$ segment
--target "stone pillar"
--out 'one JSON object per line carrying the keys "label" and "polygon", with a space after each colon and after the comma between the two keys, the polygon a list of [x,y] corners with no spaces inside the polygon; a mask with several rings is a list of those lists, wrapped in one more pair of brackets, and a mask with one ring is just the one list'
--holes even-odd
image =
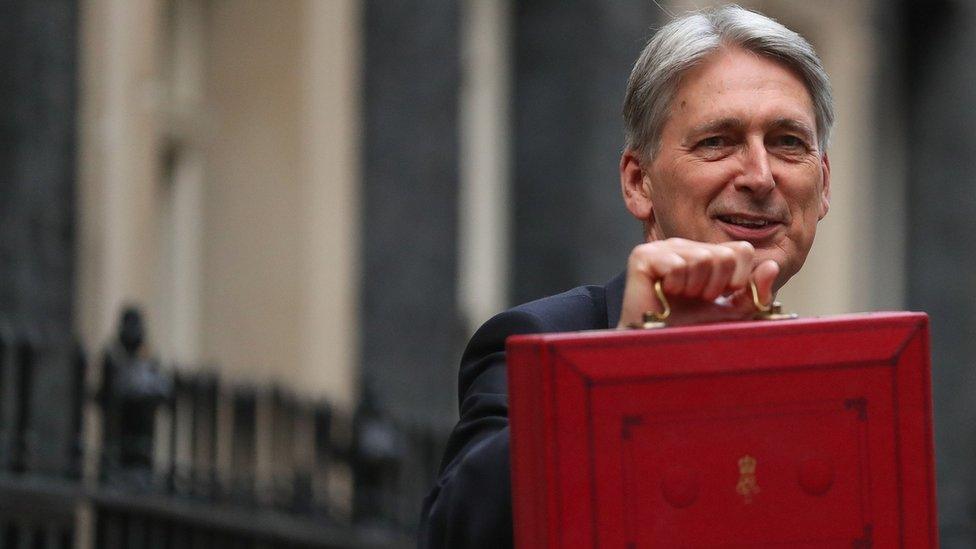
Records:
{"label": "stone pillar", "polygon": [[620,196],[618,166],[623,140],[622,104],[630,68],[660,17],[660,10],[651,2],[619,2],[592,0],[568,4],[552,0],[520,2],[515,9],[515,151],[513,301],[523,302],[585,283],[602,283],[624,269],[629,249],[643,239],[639,222],[631,220]]}
{"label": "stone pillar", "polygon": [[390,1],[368,0],[364,4],[363,23],[365,31],[364,84],[363,208],[362,355],[365,381],[373,386],[380,407],[411,416],[452,418],[456,399],[456,372],[461,340],[456,299],[456,237],[458,198],[458,166],[459,4],[451,0]]}
{"label": "stone pillar", "polygon": [[77,2],[66,0],[39,3],[23,0],[3,3],[0,10],[0,41],[6,54],[0,60],[0,132],[4,145],[0,150],[0,311],[18,321],[52,323],[62,332],[69,331],[72,306],[74,243],[74,181],[75,159],[76,48]]}
{"label": "stone pillar", "polygon": [[509,304],[510,269],[511,173],[511,122],[513,61],[512,4],[500,1],[464,0],[461,4],[461,34],[462,80],[459,101],[460,168],[458,246],[458,301],[467,332],[471,332]]}
{"label": "stone pillar", "polygon": [[[112,332],[118,313],[126,302],[145,304],[152,302],[159,264],[156,231],[158,219],[157,196],[160,171],[159,147],[160,143],[158,36],[160,11],[158,0],[135,0],[127,2],[92,0],[82,5],[80,46],[82,53],[77,77],[84,90],[79,102],[78,233],[77,313],[75,323],[87,349],[99,349]],[[154,341],[154,311],[147,310],[150,343]]]}
{"label": "stone pillar", "polygon": [[31,407],[22,411],[30,433],[25,464],[28,468],[51,473],[65,469],[71,429],[70,415],[50,404],[71,402],[73,360],[72,333],[74,252],[74,211],[77,44],[78,2],[71,0],[40,2],[20,0],[0,4],[0,71],[0,197],[0,317],[10,322],[10,332],[19,345],[25,345],[20,361],[27,360],[20,396]]}
{"label": "stone pillar", "polygon": [[201,355],[219,362],[223,379],[261,383],[277,381],[300,394],[325,396],[350,412],[354,406],[358,353],[358,247],[360,215],[359,130],[360,0],[282,2],[265,0],[249,2],[215,2],[208,8],[207,103],[212,123],[206,149],[207,170],[203,206],[200,297]]}
{"label": "stone pillar", "polygon": [[976,114],[971,107],[976,99],[976,65],[971,61],[976,53],[976,5],[945,0],[920,3],[907,1],[902,3],[903,85],[907,93],[909,142],[905,155],[909,172],[908,213],[908,308],[929,312],[931,317],[939,506],[943,548],[972,547],[976,542],[976,522],[973,511],[976,500],[976,470],[973,466],[976,449],[976,408],[973,397],[976,392],[976,256],[976,232],[972,229],[976,213]]}
{"label": "stone pillar", "polygon": [[305,0],[304,93],[303,151],[306,168],[302,193],[303,205],[303,301],[301,366],[295,368],[292,387],[303,395],[325,396],[335,405],[350,412],[354,409],[359,361],[359,323],[361,183],[361,40],[361,0]]}

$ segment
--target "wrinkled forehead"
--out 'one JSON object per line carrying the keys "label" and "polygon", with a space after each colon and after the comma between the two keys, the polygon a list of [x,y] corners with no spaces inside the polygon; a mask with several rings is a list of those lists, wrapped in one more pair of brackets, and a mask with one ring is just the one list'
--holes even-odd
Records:
{"label": "wrinkled forehead", "polygon": [[734,119],[762,117],[791,120],[800,125],[816,129],[814,104],[806,84],[797,72],[782,62],[738,48],[723,48],[710,55],[684,73],[679,80],[669,108],[669,122],[677,122],[682,126],[696,126],[714,119]]}

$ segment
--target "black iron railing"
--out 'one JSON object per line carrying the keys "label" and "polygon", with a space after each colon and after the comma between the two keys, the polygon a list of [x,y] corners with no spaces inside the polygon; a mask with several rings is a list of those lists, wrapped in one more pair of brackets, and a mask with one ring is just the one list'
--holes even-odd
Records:
{"label": "black iron railing", "polygon": [[[69,339],[52,337],[46,339],[0,323],[0,548],[127,548],[246,547],[251,548],[412,547],[421,499],[431,483],[445,433],[422,425],[406,424],[386,415],[365,398],[354,412],[342,412],[324,401],[303,399],[278,386],[235,385],[223,382],[209,369],[170,366],[146,368],[137,381],[117,381],[126,364],[114,364],[117,387],[105,387],[107,361],[87,359]],[[147,437],[146,417],[152,418]],[[89,369],[102,368],[101,376]]]}

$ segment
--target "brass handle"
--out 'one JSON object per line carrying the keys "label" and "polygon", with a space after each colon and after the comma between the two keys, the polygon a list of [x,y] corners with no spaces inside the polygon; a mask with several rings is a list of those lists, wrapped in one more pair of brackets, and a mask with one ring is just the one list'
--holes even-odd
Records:
{"label": "brass handle", "polygon": [[[643,312],[642,323],[632,323],[627,326],[634,329],[654,329],[666,327],[666,320],[671,316],[671,308],[666,296],[663,291],[660,280],[656,280],[654,284],[655,293],[661,305],[662,312],[649,311]],[[758,320],[783,320],[794,319],[799,316],[794,313],[783,313],[781,303],[775,300],[769,304],[764,304],[760,301],[757,286],[751,278],[749,282],[753,303],[756,309],[753,319]]]}
{"label": "brass handle", "polygon": [[782,303],[774,300],[769,304],[764,304],[759,300],[758,290],[754,281],[750,278],[750,287],[753,303],[757,311],[753,317],[756,320],[785,320],[794,319],[799,316],[795,313],[782,313]]}
{"label": "brass handle", "polygon": [[662,312],[647,311],[643,313],[642,323],[638,324],[633,323],[627,326],[631,328],[648,329],[652,329],[661,328],[666,326],[666,320],[670,317],[671,311],[670,305],[662,289],[661,280],[656,280],[654,284],[654,289],[658,299],[662,307]]}

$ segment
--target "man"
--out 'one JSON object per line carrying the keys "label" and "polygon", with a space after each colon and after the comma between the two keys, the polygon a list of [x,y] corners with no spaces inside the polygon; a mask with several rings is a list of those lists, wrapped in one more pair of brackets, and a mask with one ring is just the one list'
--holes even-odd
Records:
{"label": "man", "polygon": [[628,211],[643,224],[645,242],[632,250],[625,273],[603,287],[587,286],[514,308],[489,320],[472,338],[464,354],[459,375],[460,420],[450,437],[436,485],[423,504],[420,547],[503,547],[512,545],[511,499],[504,338],[514,334],[623,327],[640,322],[645,311],[659,311],[652,285],[659,279],[673,307],[669,325],[747,319],[755,310],[747,288],[751,278],[765,303],[800,269],[812,244],[818,221],[826,215],[829,205],[830,171],[826,148],[833,119],[832,98],[826,74],[816,53],[801,36],[759,14],[731,5],[714,11],[688,14],[662,28],[643,50],[630,76],[625,100],[626,146],[620,162],[621,189]]}

